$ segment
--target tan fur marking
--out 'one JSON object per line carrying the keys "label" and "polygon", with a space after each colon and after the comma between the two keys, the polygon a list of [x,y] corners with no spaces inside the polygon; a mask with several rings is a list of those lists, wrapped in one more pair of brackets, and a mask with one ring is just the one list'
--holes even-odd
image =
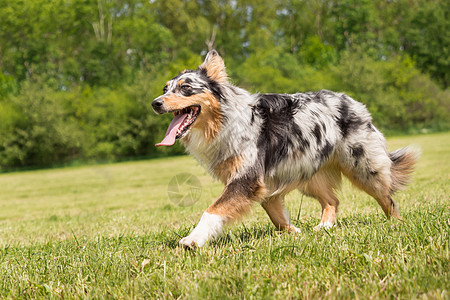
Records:
{"label": "tan fur marking", "polygon": [[337,210],[337,205],[325,205],[323,208],[321,220],[321,223],[329,223],[334,224],[336,221],[336,217],[338,209]]}
{"label": "tan fur marking", "polygon": [[206,212],[224,217],[227,220],[234,220],[239,218],[243,215],[248,212],[253,202],[253,201],[247,198],[240,195],[229,199],[226,203],[224,203],[220,206],[213,204],[206,210]]}
{"label": "tan fur marking", "polygon": [[192,95],[190,98],[198,99],[198,102],[202,102],[201,107],[202,110],[196,121],[194,122],[193,127],[198,128],[204,133],[205,139],[209,142],[215,138],[220,131],[221,123],[221,119],[220,106],[217,100],[214,95],[207,91],[202,94]]}
{"label": "tan fur marking", "polygon": [[305,192],[310,195],[314,196],[320,203],[322,207],[322,214],[321,223],[328,222],[334,224],[336,220],[336,216],[338,209],[339,202],[337,198],[334,193],[337,188],[339,188],[341,180],[341,171],[333,165],[325,166],[318,171],[305,186]]}
{"label": "tan fur marking", "polygon": [[282,230],[296,231],[295,227],[289,224],[289,219],[288,219],[283,201],[283,197],[276,196],[266,200],[261,204],[267,213],[269,217],[277,229]]}
{"label": "tan fur marking", "polygon": [[173,111],[180,110],[192,105],[196,104],[198,104],[193,102],[187,97],[182,96],[178,96],[175,94],[170,94],[166,96],[165,96],[163,100],[164,100],[164,105],[168,111]]}
{"label": "tan fur marking", "polygon": [[264,197],[267,192],[261,179],[260,181],[255,182],[246,187],[250,192],[252,196],[247,197],[243,194],[236,191],[233,187],[227,186],[221,195],[206,211],[206,212],[224,217],[227,221],[231,221],[235,220],[239,218],[244,214],[248,212],[251,206],[255,202],[260,202]]}
{"label": "tan fur marking", "polygon": [[220,163],[214,168],[213,172],[215,176],[225,184],[228,182],[229,178],[233,176],[239,169],[241,165],[243,160],[242,157],[231,157],[226,160]]}
{"label": "tan fur marking", "polygon": [[177,86],[183,85],[182,84],[186,81],[183,80],[181,80],[177,82]]}
{"label": "tan fur marking", "polygon": [[225,69],[225,65],[223,59],[218,55],[209,55],[208,53],[207,59],[206,57],[205,62],[199,67],[206,69],[208,77],[216,81],[221,83],[225,83],[228,81],[228,77]]}

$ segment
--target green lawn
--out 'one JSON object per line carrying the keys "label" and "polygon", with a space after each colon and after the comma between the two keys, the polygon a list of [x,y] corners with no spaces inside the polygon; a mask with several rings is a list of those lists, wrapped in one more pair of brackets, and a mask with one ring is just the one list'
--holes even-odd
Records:
{"label": "green lawn", "polygon": [[[376,201],[345,183],[340,198],[341,202],[337,228],[316,232],[311,229],[320,221],[320,206],[317,201],[295,192],[289,195],[287,203],[294,224],[303,230],[301,234],[282,233],[275,230],[260,206],[255,206],[251,214],[242,221],[226,229],[223,237],[198,251],[185,251],[178,247],[178,240],[189,233],[207,207],[221,192],[222,185],[214,180],[189,156],[127,163],[0,174],[0,298],[140,298],[144,297],[167,298],[279,298],[417,298],[448,299],[450,286],[449,274],[450,180],[450,133],[388,139],[391,150],[410,144],[418,145],[423,151],[412,185],[395,197],[404,220],[400,222],[387,221]],[[199,200],[191,206],[181,207],[170,201],[167,194],[168,183],[174,175],[187,172],[196,175],[202,185],[202,192]]]}

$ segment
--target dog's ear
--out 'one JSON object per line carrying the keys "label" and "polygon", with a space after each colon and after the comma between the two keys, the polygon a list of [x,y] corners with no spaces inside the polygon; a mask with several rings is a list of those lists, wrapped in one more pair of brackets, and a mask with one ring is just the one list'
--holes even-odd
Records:
{"label": "dog's ear", "polygon": [[213,80],[214,80],[221,83],[225,83],[228,81],[228,77],[226,73],[224,61],[223,60],[215,49],[208,52],[208,53],[203,64],[199,66],[199,69],[205,71],[207,76]]}

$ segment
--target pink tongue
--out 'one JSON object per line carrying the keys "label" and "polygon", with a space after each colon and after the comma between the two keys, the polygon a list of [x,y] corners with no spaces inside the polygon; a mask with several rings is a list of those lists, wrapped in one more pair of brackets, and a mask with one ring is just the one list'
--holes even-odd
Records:
{"label": "pink tongue", "polygon": [[179,114],[174,117],[169,126],[166,132],[165,138],[159,143],[154,146],[170,146],[174,144],[176,138],[177,132],[181,125],[184,121],[187,118],[188,114]]}

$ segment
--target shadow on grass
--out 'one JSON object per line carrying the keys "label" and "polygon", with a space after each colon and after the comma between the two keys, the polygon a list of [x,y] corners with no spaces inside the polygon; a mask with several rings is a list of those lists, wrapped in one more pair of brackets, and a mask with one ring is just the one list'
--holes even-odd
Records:
{"label": "shadow on grass", "polygon": [[384,223],[386,223],[388,220],[384,215],[380,214],[371,214],[367,215],[355,214],[356,215],[352,215],[341,218],[338,218],[336,223],[336,227],[340,228],[341,227],[346,227],[351,228],[359,226],[363,226],[376,225]]}
{"label": "shadow on grass", "polygon": [[[248,228],[243,225],[237,228],[237,232],[229,231],[213,241],[210,242],[209,245],[214,246],[223,246],[228,244],[238,242],[236,243],[244,244],[255,240],[264,238],[269,236],[273,236],[282,232],[276,230],[271,224],[264,225],[256,224]],[[161,232],[156,239],[162,244],[170,248],[174,249],[179,247],[179,242],[183,237],[188,236],[193,229],[193,226],[183,227],[176,231],[165,232]]]}
{"label": "shadow on grass", "polygon": [[232,243],[236,243],[245,244],[255,240],[262,239],[266,237],[271,237],[282,232],[276,230],[272,225],[268,224],[263,226],[256,224],[249,228],[243,226],[238,229],[238,232],[234,232],[230,231],[217,239],[211,242],[210,245],[215,246],[221,246],[226,245]]}

